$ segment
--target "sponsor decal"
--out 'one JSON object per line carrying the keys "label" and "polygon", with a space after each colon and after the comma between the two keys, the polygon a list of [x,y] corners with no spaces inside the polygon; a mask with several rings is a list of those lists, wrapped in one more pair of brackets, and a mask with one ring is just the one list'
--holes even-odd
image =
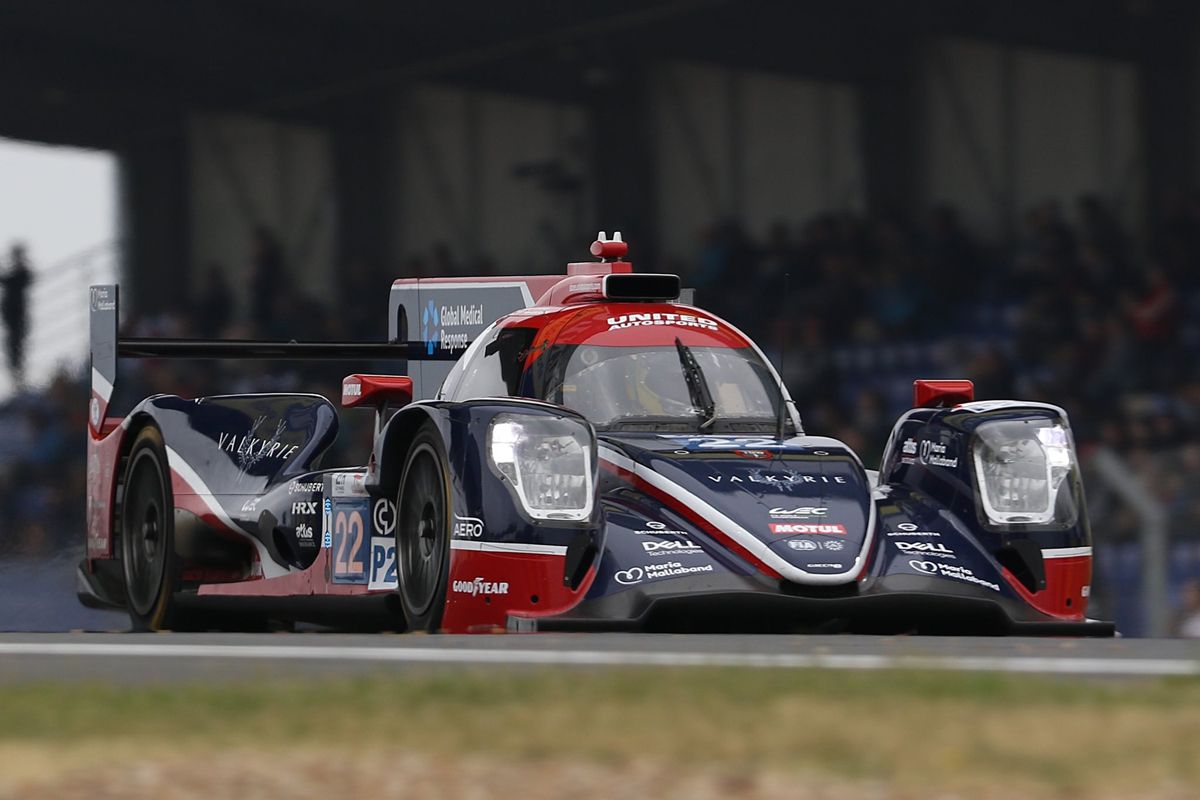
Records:
{"label": "sponsor decal", "polygon": [[348,382],[343,383],[342,395],[344,401],[361,397],[362,393],[362,389],[361,382],[358,381]]}
{"label": "sponsor decal", "polygon": [[328,497],[324,501],[324,518],[322,540],[321,545],[323,549],[328,549],[332,548],[332,502]]}
{"label": "sponsor decal", "polygon": [[684,566],[679,562],[661,562],[632,567],[626,570],[618,571],[614,574],[615,581],[623,585],[633,585],[645,581],[674,577],[695,573],[709,573],[714,571],[714,566],[710,564],[698,566]]}
{"label": "sponsor decal", "polygon": [[940,537],[940,532],[934,531],[924,531],[920,530],[918,525],[910,522],[904,522],[896,525],[896,530],[887,532],[887,537],[923,537],[927,538]]}
{"label": "sponsor decal", "polygon": [[915,542],[897,541],[893,543],[901,552],[907,554],[914,553],[942,558],[957,559],[954,551],[941,542]]}
{"label": "sponsor decal", "polygon": [[99,429],[101,418],[100,404],[97,398],[93,397],[90,402],[89,407],[89,415],[93,428]]}
{"label": "sponsor decal", "polygon": [[292,503],[291,512],[294,515],[314,515],[318,513],[318,501],[297,501]]}
{"label": "sponsor decal", "polygon": [[675,455],[687,455],[693,450],[744,450],[748,452],[775,449],[779,450],[786,449],[786,444],[765,437],[709,436],[705,437],[689,436],[674,434],[658,434],[659,438],[681,442],[686,449],[674,451]]}
{"label": "sponsor decal", "polygon": [[470,342],[470,333],[454,329],[473,327],[477,328],[484,325],[484,305],[480,303],[439,305],[430,299],[422,311],[422,340],[426,347],[426,354],[432,354],[439,348],[453,352],[466,349]]}
{"label": "sponsor decal", "polygon": [[314,527],[310,524],[305,522],[299,522],[294,527],[294,533],[300,546],[311,547],[316,544]]}
{"label": "sponsor decal", "polygon": [[829,551],[842,551],[845,547],[844,542],[837,540],[822,540],[818,541],[803,539],[793,539],[787,541],[787,545],[793,550],[804,551],[826,550]]}
{"label": "sponsor decal", "polygon": [[740,449],[734,451],[735,455],[742,458],[757,460],[771,459],[772,455],[769,451],[763,450],[744,450]]}
{"label": "sponsor decal", "polygon": [[426,353],[431,356],[437,348],[440,341],[440,321],[437,307],[433,300],[429,300],[422,312],[422,340],[426,346]]}
{"label": "sponsor decal", "polygon": [[844,476],[808,475],[789,471],[765,474],[757,470],[753,470],[743,477],[736,475],[731,476],[713,475],[705,476],[711,481],[718,484],[726,482],[731,483],[751,483],[781,486],[800,484],[846,484],[847,480]]}
{"label": "sponsor decal", "polygon": [[950,468],[956,468],[958,464],[958,457],[951,458],[947,456],[947,447],[943,444],[929,440],[922,440],[919,444],[919,452],[918,456],[921,463],[926,465]]}
{"label": "sponsor decal", "polygon": [[509,593],[509,584],[505,582],[488,581],[481,577],[476,577],[473,581],[455,580],[452,584],[452,589],[455,593],[466,594],[473,597],[484,595],[504,595]]}
{"label": "sponsor decal", "polygon": [[998,584],[984,580],[974,575],[970,569],[963,566],[923,560],[910,560],[908,565],[916,571],[924,574],[933,575],[976,584],[998,592],[1000,588]]}
{"label": "sponsor decal", "polygon": [[372,537],[371,544],[370,568],[368,586],[368,590],[388,590],[397,588],[395,539],[391,537]]}
{"label": "sponsor decal", "polygon": [[782,535],[809,534],[838,535],[847,535],[847,530],[844,524],[836,523],[769,523],[770,530],[773,534]]}
{"label": "sponsor decal", "polygon": [[650,556],[671,555],[686,555],[703,553],[703,549],[690,540],[668,540],[664,541],[642,541],[642,547]]}
{"label": "sponsor decal", "polygon": [[240,509],[242,513],[252,513],[256,511],[257,505],[260,499],[259,497],[253,497],[243,503]]}
{"label": "sponsor decal", "polygon": [[332,494],[334,498],[351,497],[369,497],[368,493],[365,487],[365,473],[335,473],[332,477]]}
{"label": "sponsor decal", "polygon": [[91,287],[90,300],[91,310],[96,311],[116,311],[116,303],[108,287]]}
{"label": "sponsor decal", "polygon": [[458,538],[477,539],[482,537],[484,529],[484,524],[481,519],[472,517],[466,517],[455,514],[452,526],[452,538]]}
{"label": "sponsor decal", "polygon": [[394,531],[396,516],[396,509],[393,502],[384,498],[378,498],[374,504],[372,516],[374,527],[376,532],[385,536],[389,535]]}
{"label": "sponsor decal", "polygon": [[810,563],[805,564],[806,567],[813,568],[841,568],[844,566],[839,563]]}
{"label": "sponsor decal", "polygon": [[285,429],[285,423],[281,420],[277,422],[274,434],[269,437],[255,435],[267,420],[267,416],[260,416],[245,435],[227,432],[218,432],[218,447],[222,450],[236,455],[240,467],[244,472],[264,461],[275,459],[285,461],[297,452],[300,445],[287,445],[279,440]]}
{"label": "sponsor decal", "polygon": [[1090,597],[1090,585],[1084,585],[1081,589],[1080,593],[1082,598],[1086,598]]}
{"label": "sponsor decal", "polygon": [[902,445],[902,453],[906,455],[916,455],[918,451],[918,446],[916,441],[911,438],[907,438]]}
{"label": "sponsor decal", "polygon": [[697,328],[710,331],[718,331],[718,323],[714,320],[691,314],[687,314],[664,312],[636,313],[624,314],[608,318],[609,331],[631,328],[650,326],[667,326],[691,328]]}
{"label": "sponsor decal", "polygon": [[641,535],[668,536],[685,536],[689,535],[687,531],[668,528],[666,524],[658,521],[644,521],[644,529],[639,529],[632,531],[636,534]]}
{"label": "sponsor decal", "polygon": [[307,482],[296,480],[292,480],[288,486],[288,494],[307,493],[316,493],[323,491],[323,483],[319,481]]}
{"label": "sponsor decal", "polygon": [[805,519],[818,516],[825,516],[828,512],[828,507],[784,507],[774,507],[770,509],[769,514],[773,519]]}

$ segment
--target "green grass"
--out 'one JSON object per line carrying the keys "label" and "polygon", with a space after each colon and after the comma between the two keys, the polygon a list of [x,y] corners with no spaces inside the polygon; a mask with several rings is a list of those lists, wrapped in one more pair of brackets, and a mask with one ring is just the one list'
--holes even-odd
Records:
{"label": "green grass", "polygon": [[227,685],[91,686],[44,684],[0,687],[0,766],[41,747],[68,756],[73,751],[133,752],[146,747],[225,750],[251,744],[258,751],[302,745],[335,750],[379,746],[443,756],[468,753],[508,760],[567,760],[619,765],[649,758],[681,765],[749,772],[771,769],[929,789],[930,783],[964,791],[1003,782],[1053,794],[1130,789],[1142,796],[1155,786],[1200,787],[1200,680],[1088,681],[983,674],[725,669],[538,670],[489,672],[456,670],[407,672],[358,679],[266,680]]}

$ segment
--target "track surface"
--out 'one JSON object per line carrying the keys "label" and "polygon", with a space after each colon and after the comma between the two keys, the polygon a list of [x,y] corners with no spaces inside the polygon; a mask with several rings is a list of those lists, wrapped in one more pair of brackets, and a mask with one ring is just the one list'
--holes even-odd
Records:
{"label": "track surface", "polygon": [[1013,638],[942,638],[926,637],[565,634],[455,636],[308,634],[0,634],[0,683],[39,680],[145,682],[195,680],[206,681],[264,677],[376,673],[389,670],[444,666],[522,667],[551,665],[580,667],[625,666],[745,666],[784,669],[810,668],[853,669],[913,668],[1105,676],[1200,676],[1200,642],[1177,640],[1081,640]]}

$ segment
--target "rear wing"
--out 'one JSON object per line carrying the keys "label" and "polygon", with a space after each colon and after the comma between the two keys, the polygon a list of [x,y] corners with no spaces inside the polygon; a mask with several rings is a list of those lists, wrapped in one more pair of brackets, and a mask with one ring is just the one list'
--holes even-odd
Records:
{"label": "rear wing", "polygon": [[192,359],[371,361],[390,360],[397,361],[397,374],[405,375],[409,361],[456,360],[459,353],[436,350],[427,353],[426,342],[394,340],[386,343],[269,341],[251,340],[202,340],[119,337],[119,287],[113,284],[90,286],[90,351],[91,397],[89,405],[89,422],[95,434],[101,433],[117,380],[118,363],[121,358],[159,358]]}

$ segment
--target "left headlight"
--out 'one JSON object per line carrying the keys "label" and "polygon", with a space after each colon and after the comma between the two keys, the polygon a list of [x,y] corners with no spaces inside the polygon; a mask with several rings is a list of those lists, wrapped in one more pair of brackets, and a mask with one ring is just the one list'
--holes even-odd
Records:
{"label": "left headlight", "polygon": [[984,511],[992,524],[1022,525],[1072,524],[1075,513],[1073,498],[1060,496],[1061,492],[1071,492],[1071,482],[1065,479],[1076,469],[1076,461],[1068,430],[1058,421],[1052,419],[1000,420],[981,424],[976,432],[977,440],[974,447],[974,464]]}
{"label": "left headlight", "polygon": [[571,419],[509,414],[499,414],[491,423],[488,433],[488,450],[490,458],[497,471],[510,483],[527,513],[535,519],[580,521],[590,518],[593,505],[593,451],[591,434],[587,427]]}

